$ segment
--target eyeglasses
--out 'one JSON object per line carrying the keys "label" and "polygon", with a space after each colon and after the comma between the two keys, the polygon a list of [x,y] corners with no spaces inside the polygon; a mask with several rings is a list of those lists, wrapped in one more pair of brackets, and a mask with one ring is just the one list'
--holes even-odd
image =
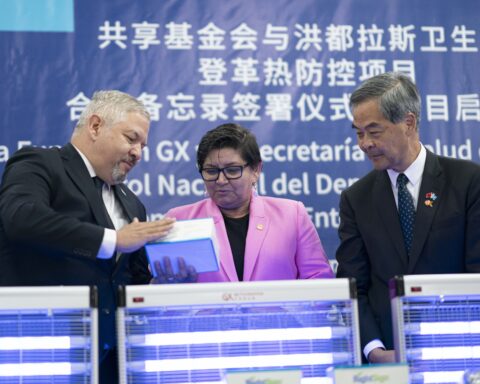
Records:
{"label": "eyeglasses", "polygon": [[223,168],[203,168],[199,171],[204,181],[215,181],[219,179],[220,172],[224,172],[223,173],[226,179],[231,180],[238,179],[242,177],[243,171],[245,167],[249,166],[248,162],[247,164],[243,165],[228,166]]}

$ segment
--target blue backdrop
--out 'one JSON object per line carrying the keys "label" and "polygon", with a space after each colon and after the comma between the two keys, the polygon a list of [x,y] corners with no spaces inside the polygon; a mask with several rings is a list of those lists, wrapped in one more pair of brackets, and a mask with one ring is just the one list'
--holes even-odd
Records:
{"label": "blue backdrop", "polygon": [[140,196],[153,220],[171,207],[203,199],[203,185],[195,167],[195,147],[204,132],[224,122],[233,121],[250,128],[256,135],[261,146],[264,170],[258,193],[302,200],[310,213],[329,256],[333,258],[337,246],[338,202],[340,192],[370,169],[370,164],[356,144],[347,97],[362,80],[379,73],[393,70],[405,72],[415,79],[422,94],[423,110],[420,126],[422,142],[436,153],[479,161],[480,95],[479,0],[395,0],[385,1],[363,0],[233,0],[117,1],[69,0],[0,0],[0,171],[15,149],[28,144],[43,146],[62,145],[68,141],[79,114],[96,89],[119,89],[144,100],[152,115],[152,127],[142,163],[130,174],[128,185]]}

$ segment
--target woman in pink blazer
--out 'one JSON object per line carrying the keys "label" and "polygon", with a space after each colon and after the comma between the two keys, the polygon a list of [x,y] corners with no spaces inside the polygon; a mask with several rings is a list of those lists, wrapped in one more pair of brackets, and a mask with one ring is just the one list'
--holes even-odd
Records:
{"label": "woman in pink blazer", "polygon": [[[197,163],[209,197],[196,203],[171,209],[165,216],[181,219],[188,219],[212,217],[215,223],[220,252],[220,267],[218,272],[198,273],[198,282],[213,282],[320,278],[330,278],[334,276],[316,230],[302,203],[292,200],[260,196],[255,195],[254,188],[259,177],[262,165],[259,148],[254,135],[248,130],[236,124],[224,124],[207,132],[202,138],[197,151]],[[163,272],[157,268],[157,273]]]}

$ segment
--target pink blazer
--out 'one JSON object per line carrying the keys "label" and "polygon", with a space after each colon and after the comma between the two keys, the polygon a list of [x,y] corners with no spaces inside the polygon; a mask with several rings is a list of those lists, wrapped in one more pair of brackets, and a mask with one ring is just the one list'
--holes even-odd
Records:
{"label": "pink blazer", "polygon": [[[249,223],[245,250],[244,281],[322,278],[330,278],[334,276],[316,230],[302,203],[292,200],[252,195]],[[215,282],[238,281],[232,253],[222,215],[216,204],[209,198],[195,203],[174,208],[167,212],[166,216],[182,219],[188,219],[212,217],[215,223],[220,252],[220,268],[218,272],[200,273],[198,282]]]}

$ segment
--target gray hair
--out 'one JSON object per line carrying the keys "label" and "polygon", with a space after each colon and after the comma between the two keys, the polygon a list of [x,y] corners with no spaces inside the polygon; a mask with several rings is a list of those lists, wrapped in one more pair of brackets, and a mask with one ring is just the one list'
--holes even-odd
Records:
{"label": "gray hair", "polygon": [[98,115],[105,120],[107,125],[115,124],[117,122],[123,120],[126,114],[133,112],[141,114],[150,120],[150,115],[142,102],[128,94],[117,90],[102,90],[94,93],[90,102],[86,107],[80,116],[77,124],[74,131],[76,131],[87,123],[90,117],[95,114]]}
{"label": "gray hair", "polygon": [[421,101],[417,87],[409,77],[402,73],[388,72],[373,77],[365,81],[351,94],[350,101],[350,107],[352,110],[361,103],[374,99],[378,99],[380,111],[386,119],[395,124],[403,120],[408,113],[414,113],[417,123],[417,131],[420,123],[421,107]]}

